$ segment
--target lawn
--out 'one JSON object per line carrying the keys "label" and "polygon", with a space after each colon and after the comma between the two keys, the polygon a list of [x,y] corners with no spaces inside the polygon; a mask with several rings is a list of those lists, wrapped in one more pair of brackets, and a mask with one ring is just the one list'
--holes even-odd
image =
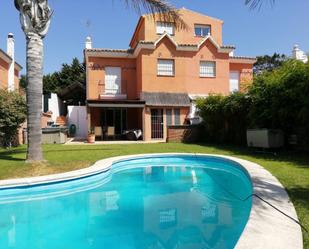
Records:
{"label": "lawn", "polygon": [[[50,145],[44,146],[44,155],[47,162],[40,165],[27,165],[24,163],[26,147],[21,147],[10,150],[0,150],[0,179],[4,179],[48,174],[67,171],[81,168],[89,166],[97,160],[109,157],[121,155],[147,153],[172,152],[185,152],[208,153],[229,155],[234,156],[255,162],[261,165],[271,172],[285,187],[290,197],[296,208],[301,223],[309,230],[309,155],[305,155],[288,152],[280,152],[275,155],[273,154],[258,153],[252,150],[242,148],[222,146],[176,144],[171,143],[169,144],[143,144],[121,145],[82,145],[78,146],[68,145]],[[309,249],[309,234],[303,231],[304,243],[304,248]]]}

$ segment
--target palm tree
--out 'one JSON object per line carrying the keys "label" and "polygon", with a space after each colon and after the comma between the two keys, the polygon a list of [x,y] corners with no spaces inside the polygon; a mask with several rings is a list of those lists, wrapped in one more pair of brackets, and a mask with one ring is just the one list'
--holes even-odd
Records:
{"label": "palm tree", "polygon": [[[39,162],[43,160],[42,146],[41,145],[42,141],[41,120],[42,98],[43,72],[43,40],[48,31],[53,11],[48,5],[48,0],[14,0],[15,6],[19,12],[21,25],[26,37],[27,46],[26,47],[26,69],[27,85],[26,89],[27,103],[28,146],[27,151],[27,162]],[[139,12],[143,9],[153,14],[158,13],[163,17],[161,18],[172,20],[178,25],[185,26],[184,23],[173,6],[169,4],[166,0],[125,0],[125,4],[132,7]]]}
{"label": "palm tree", "polygon": [[256,8],[260,9],[264,3],[269,2],[271,6],[273,6],[275,2],[275,0],[245,0],[245,4],[250,6],[250,9],[256,9]]}

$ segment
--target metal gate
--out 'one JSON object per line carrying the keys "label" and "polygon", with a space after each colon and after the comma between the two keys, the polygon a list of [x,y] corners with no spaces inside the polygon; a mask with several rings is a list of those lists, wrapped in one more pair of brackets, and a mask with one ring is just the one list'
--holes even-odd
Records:
{"label": "metal gate", "polygon": [[164,136],[163,131],[163,110],[161,109],[151,109],[151,138],[154,139],[163,139]]}

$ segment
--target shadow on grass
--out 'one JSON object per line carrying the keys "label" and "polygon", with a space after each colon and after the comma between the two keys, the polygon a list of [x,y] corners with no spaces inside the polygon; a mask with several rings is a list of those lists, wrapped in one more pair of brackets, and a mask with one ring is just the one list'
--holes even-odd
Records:
{"label": "shadow on grass", "polygon": [[19,148],[21,149],[9,149],[0,151],[0,160],[17,161],[25,161],[25,158],[16,158],[15,156],[18,154],[24,154],[26,153],[26,149],[25,149]]}
{"label": "shadow on grass", "polygon": [[309,155],[305,154],[304,152],[300,152],[287,150],[264,150],[252,148],[243,147],[230,145],[210,144],[198,144],[201,146],[205,146],[215,148],[213,149],[223,150],[236,156],[248,156],[261,160],[279,162],[286,162],[295,163],[297,167],[300,167],[309,169]]}
{"label": "shadow on grass", "polygon": [[[307,188],[303,188],[298,187],[294,188],[288,188],[287,191],[291,197],[292,201],[295,202],[300,203],[308,209],[309,209],[309,189]],[[309,231],[309,226],[308,229]]]}

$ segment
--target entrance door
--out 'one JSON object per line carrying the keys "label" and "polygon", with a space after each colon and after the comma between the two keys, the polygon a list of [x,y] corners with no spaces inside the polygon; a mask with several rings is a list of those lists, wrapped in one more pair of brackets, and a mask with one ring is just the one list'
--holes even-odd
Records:
{"label": "entrance door", "polygon": [[235,92],[239,91],[239,72],[235,71],[234,72],[230,72],[230,92]]}
{"label": "entrance door", "polygon": [[151,138],[154,139],[163,139],[164,136],[163,131],[163,110],[161,109],[151,109]]}
{"label": "entrance door", "polygon": [[105,94],[110,95],[114,95],[121,94],[121,68],[119,67],[106,67],[105,70]]}

